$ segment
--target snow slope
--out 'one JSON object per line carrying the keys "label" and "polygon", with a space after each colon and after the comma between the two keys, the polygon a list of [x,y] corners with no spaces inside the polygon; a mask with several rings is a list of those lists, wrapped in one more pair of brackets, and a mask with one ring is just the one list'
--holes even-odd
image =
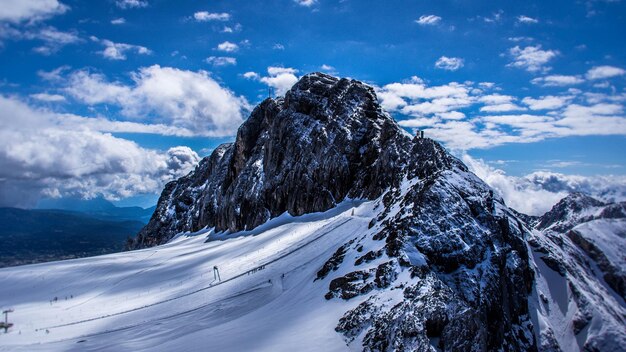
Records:
{"label": "snow slope", "polygon": [[[328,287],[320,281],[314,282],[316,272],[341,244],[365,233],[372,217],[376,215],[373,202],[346,201],[329,211],[293,217],[286,214],[270,221],[251,232],[218,236],[210,231],[180,235],[166,245],[135,251],[82,259],[10,268],[0,270],[0,309],[14,308],[9,320],[16,325],[8,333],[0,335],[0,351],[101,350],[202,350],[256,350],[277,351],[299,349],[338,351],[348,349],[340,336],[333,330],[343,313],[357,305],[358,301],[324,300],[323,293]],[[213,265],[218,265],[222,282],[214,280]]]}

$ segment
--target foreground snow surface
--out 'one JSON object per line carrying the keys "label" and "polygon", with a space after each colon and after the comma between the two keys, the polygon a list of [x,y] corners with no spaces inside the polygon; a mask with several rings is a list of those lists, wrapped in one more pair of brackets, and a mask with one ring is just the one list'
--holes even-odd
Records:
{"label": "foreground snow surface", "polygon": [[[215,234],[209,231],[178,236],[166,245],[134,251],[81,259],[0,269],[0,309],[14,308],[9,320],[15,324],[8,334],[0,334],[0,351],[141,350],[179,351],[341,351],[349,349],[334,328],[342,314],[360,303],[337,300],[326,301],[323,295],[327,290],[327,284],[314,280],[316,273],[337,248],[346,242],[367,232],[368,223],[375,214],[373,202],[346,202],[327,212],[291,217],[286,214],[272,220],[253,231],[233,234]],[[220,270],[221,282],[214,279],[213,268],[216,264]]]}

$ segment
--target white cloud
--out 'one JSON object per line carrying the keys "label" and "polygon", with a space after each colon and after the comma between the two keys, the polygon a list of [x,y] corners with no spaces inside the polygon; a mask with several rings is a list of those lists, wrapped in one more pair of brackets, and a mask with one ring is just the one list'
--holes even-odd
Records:
{"label": "white cloud", "polygon": [[[0,40],[5,39],[10,40],[27,40],[42,41],[43,44],[33,49],[38,54],[49,55],[58,51],[65,45],[77,43],[82,41],[75,31],[61,31],[51,26],[27,25],[22,29],[18,29],[14,28],[10,25],[2,25],[0,22]],[[0,41],[0,47],[2,46],[2,42]]]}
{"label": "white cloud", "polygon": [[55,94],[42,93],[38,93],[36,94],[31,94],[30,97],[40,101],[49,102],[62,102],[66,100],[66,99],[63,95]]}
{"label": "white cloud", "polygon": [[447,120],[461,120],[467,117],[464,113],[457,111],[450,111],[448,112],[437,113],[436,116]]}
{"label": "white cloud", "polygon": [[[547,139],[572,136],[609,135],[626,135],[626,118],[623,105],[626,101],[626,93],[619,94],[593,93],[570,89],[562,94],[537,97],[526,97],[520,100],[524,105],[518,105],[519,98],[510,95],[500,94],[486,94],[484,90],[486,86],[476,82],[453,83],[431,87],[417,77],[413,77],[409,80],[401,83],[391,83],[376,89],[381,105],[389,111],[412,117],[408,119],[399,118],[400,126],[421,130],[425,128],[428,135],[442,142],[452,149],[465,150],[480,148],[488,148],[509,143],[531,143]],[[535,113],[522,113],[530,109]],[[478,104],[483,104],[479,109],[474,108]]]}
{"label": "white cloud", "polygon": [[45,55],[49,55],[56,52],[66,45],[73,44],[81,42],[81,40],[76,33],[60,31],[53,27],[44,27],[37,30],[31,30],[27,31],[22,34],[23,38],[33,40],[40,40],[44,42],[44,45],[34,48],[35,52]]}
{"label": "white cloud", "polygon": [[212,21],[228,21],[231,17],[232,16],[228,13],[211,13],[207,11],[201,11],[194,13],[193,17],[197,21],[201,22]]}
{"label": "white cloud", "polygon": [[560,108],[566,105],[573,98],[568,96],[544,96],[537,99],[529,97],[522,98],[522,102],[528,106],[532,110],[552,110]]}
{"label": "white cloud", "polygon": [[415,22],[423,26],[431,25],[435,25],[439,23],[442,19],[441,17],[434,15],[421,15]]}
{"label": "white cloud", "polygon": [[386,109],[392,111],[398,111],[404,114],[419,117],[439,113],[443,113],[469,106],[474,102],[474,98],[470,94],[470,89],[466,85],[453,82],[446,85],[429,87],[419,78],[414,76],[409,81],[402,83],[392,83],[384,86],[377,91],[378,96],[381,101],[381,105]]}
{"label": "white cloud", "polygon": [[518,46],[509,49],[509,55],[513,58],[513,62],[507,65],[508,66],[524,69],[530,72],[545,72],[551,69],[545,65],[559,54],[559,52],[555,50],[542,50],[540,45],[536,46],[528,46],[522,49]]}
{"label": "white cloud", "polygon": [[487,105],[480,108],[481,113],[482,112],[502,112],[517,111],[521,111],[526,110],[526,108],[518,106],[518,105],[511,103],[504,103],[502,104]]}
{"label": "white cloud", "polygon": [[464,66],[464,61],[462,58],[450,57],[442,56],[436,61],[435,66],[435,67],[446,70],[455,71],[459,69]]}
{"label": "white cloud", "polygon": [[597,66],[592,68],[587,72],[586,77],[587,79],[592,80],[603,79],[615,77],[624,75],[626,72],[624,69],[612,66]]}
{"label": "white cloud", "polygon": [[508,40],[514,42],[521,42],[525,41],[530,42],[534,40],[534,38],[525,36],[518,36],[514,37],[509,37]]}
{"label": "white cloud", "polygon": [[491,187],[504,199],[508,206],[516,210],[529,215],[541,215],[547,211],[561,199],[568,194],[564,192],[551,192],[524,180],[525,179],[507,175],[503,170],[491,167],[482,160],[472,158],[466,154],[462,157],[463,161],[470,169],[474,173]]}
{"label": "white cloud", "polygon": [[242,29],[242,25],[238,23],[233,26],[224,26],[222,30],[220,31],[223,33],[231,33],[240,32]]}
{"label": "white cloud", "polygon": [[0,22],[7,21],[7,22],[18,23],[24,21],[30,21],[32,22],[44,19],[60,14],[64,13],[70,8],[56,0],[3,0],[0,9]]}
{"label": "white cloud", "polygon": [[91,105],[112,104],[119,106],[123,115],[135,119],[141,118],[188,131],[195,135],[210,136],[225,136],[232,135],[243,121],[243,113],[249,110],[249,106],[245,98],[236,96],[229,90],[223,87],[204,71],[196,72],[155,65],[141,68],[132,74],[133,85],[126,85],[119,82],[110,82],[102,75],[81,71],[73,72],[69,78],[69,84],[66,91],[75,98]]}
{"label": "white cloud", "polygon": [[38,76],[40,76],[43,80],[50,81],[60,81],[64,72],[70,69],[70,66],[64,65],[50,71],[45,71],[41,70],[37,71]]}
{"label": "white cloud", "polygon": [[220,67],[221,66],[235,65],[238,63],[237,62],[236,58],[232,57],[223,57],[209,56],[205,61],[211,65]]}
{"label": "white cloud", "polygon": [[143,46],[123,43],[116,43],[106,39],[99,40],[98,38],[91,36],[92,41],[97,41],[104,45],[105,47],[103,51],[97,52],[104,57],[111,60],[126,60],[127,56],[125,55],[129,52],[134,52],[138,54],[147,55],[151,54],[153,52],[151,50]]}
{"label": "white cloud", "polygon": [[584,82],[584,79],[579,76],[571,75],[550,75],[543,77],[538,77],[531,80],[531,83],[544,86],[567,86],[580,84]]}
{"label": "white cloud", "polygon": [[219,44],[218,43],[217,50],[225,52],[234,52],[238,50],[239,48],[240,47],[236,44],[228,41],[226,41]]}
{"label": "white cloud", "polygon": [[48,111],[35,109],[16,99],[0,96],[0,206],[30,206],[42,195],[53,196],[72,195],[86,197],[103,196],[111,200],[139,194],[159,192],[165,183],[189,172],[199,160],[197,154],[187,147],[174,147],[165,152],[142,148],[133,142],[90,128],[89,118],[56,114]]}
{"label": "white cloud", "polygon": [[521,15],[517,17],[517,21],[518,23],[529,24],[535,24],[539,22],[537,19],[522,15]]}
{"label": "white cloud", "polygon": [[285,48],[283,44],[277,43],[275,44],[274,44],[272,48],[275,50],[284,50]]}
{"label": "white cloud", "polygon": [[116,4],[119,8],[123,9],[136,8],[140,8],[147,7],[148,5],[148,1],[142,0],[116,0]]}
{"label": "white cloud", "polygon": [[259,77],[260,77],[258,73],[252,71],[248,71],[243,74],[243,77],[247,79],[259,79]]}
{"label": "white cloud", "polygon": [[317,0],[294,0],[295,3],[301,6],[308,7],[310,7],[316,4],[317,2]]}
{"label": "white cloud", "polygon": [[497,23],[501,21],[503,13],[505,13],[501,10],[497,10],[499,11],[493,13],[491,17],[482,17],[483,21],[487,23]]}
{"label": "white cloud", "polygon": [[504,171],[490,166],[481,159],[475,159],[466,154],[461,157],[470,170],[492,187],[504,199],[508,206],[523,213],[531,215],[541,215],[546,212],[561,199],[571,192],[582,192],[608,202],[622,201],[626,199],[626,176],[588,176],[568,175],[546,171],[534,172],[522,177],[508,176]]}
{"label": "white cloud", "polygon": [[336,68],[330,65],[324,64],[320,66],[320,70],[333,74],[337,73],[336,72]]}
{"label": "white cloud", "polygon": [[479,97],[478,102],[484,103],[488,105],[493,105],[509,103],[513,102],[515,99],[515,97],[509,95],[493,94],[488,94],[490,95],[486,95]]}
{"label": "white cloud", "polygon": [[117,18],[112,20],[111,19],[111,24],[118,25],[126,23],[126,22],[125,18]]}
{"label": "white cloud", "polygon": [[297,70],[292,68],[278,67],[271,67],[273,66],[267,68],[268,76],[260,77],[260,81],[273,88],[276,90],[276,95],[281,96],[285,94],[298,80],[297,75],[296,77]]}

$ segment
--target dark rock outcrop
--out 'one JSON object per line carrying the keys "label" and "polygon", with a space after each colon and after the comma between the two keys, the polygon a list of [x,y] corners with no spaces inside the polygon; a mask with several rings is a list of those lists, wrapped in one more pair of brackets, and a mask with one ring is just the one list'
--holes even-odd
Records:
{"label": "dark rock outcrop", "polygon": [[153,216],[147,226],[139,233],[133,247],[138,248],[164,243],[177,233],[198,230],[205,227],[215,227],[217,231],[228,230],[232,231],[249,230],[286,211],[293,215],[327,210],[347,197],[367,199],[375,199],[391,186],[397,186],[400,181],[399,175],[411,153],[432,153],[432,158],[419,161],[424,165],[415,165],[414,172],[430,172],[446,162],[446,158],[436,158],[448,154],[436,143],[424,140],[413,144],[410,138],[379,105],[373,88],[355,80],[341,79],[319,73],[305,75],[283,98],[274,99],[268,98],[255,108],[248,119],[239,129],[234,143],[221,145],[190,174],[166,185]]}

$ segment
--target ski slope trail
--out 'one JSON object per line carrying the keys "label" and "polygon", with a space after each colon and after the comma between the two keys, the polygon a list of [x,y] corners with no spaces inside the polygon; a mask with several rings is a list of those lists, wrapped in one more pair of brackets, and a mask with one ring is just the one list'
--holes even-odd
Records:
{"label": "ski slope trail", "polygon": [[[0,351],[137,350],[269,350],[274,351],[287,350],[296,346],[308,346],[313,350],[347,350],[339,334],[334,332],[334,325],[348,307],[346,302],[329,302],[324,299],[325,285],[314,281],[317,272],[338,247],[347,241],[364,235],[375,212],[373,202],[346,201],[326,212],[293,217],[284,214],[251,231],[229,234],[216,234],[211,231],[180,235],[165,245],[148,249],[89,258],[0,269],[0,301],[3,309],[10,307],[16,311],[9,318],[15,324],[8,334],[0,335]],[[221,280],[215,280],[213,266],[218,267]]]}

